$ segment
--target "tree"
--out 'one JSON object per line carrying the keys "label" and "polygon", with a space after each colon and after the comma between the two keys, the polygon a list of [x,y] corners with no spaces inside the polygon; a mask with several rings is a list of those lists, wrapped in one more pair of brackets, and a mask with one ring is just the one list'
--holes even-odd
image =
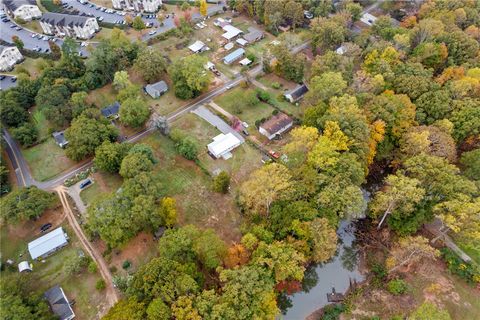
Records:
{"label": "tree", "polygon": [[234,268],[234,267],[246,264],[249,261],[250,255],[247,249],[241,244],[235,244],[228,248],[226,256],[224,260],[224,263],[227,268]]}
{"label": "tree", "polygon": [[38,136],[38,132],[37,128],[30,123],[24,123],[23,125],[17,128],[13,128],[12,131],[12,136],[23,146],[29,147],[36,143]]}
{"label": "tree", "polygon": [[311,237],[313,243],[312,248],[312,258],[314,262],[318,263],[322,263],[328,260],[335,254],[337,247],[337,242],[338,238],[336,233],[334,229],[330,226],[327,219],[323,218],[316,218],[311,222],[309,226]]}
{"label": "tree", "polygon": [[453,136],[457,141],[462,141],[466,138],[470,136],[478,135],[480,132],[480,110],[477,105],[480,103],[480,99],[470,99],[468,98],[454,103],[455,108],[450,119],[454,125],[454,129]]}
{"label": "tree", "polygon": [[352,2],[348,2],[346,5],[346,11],[350,13],[352,18],[352,21],[355,22],[359,20],[360,19],[363,8],[362,7],[359,3]]}
{"label": "tree", "polygon": [[173,226],[177,223],[177,219],[176,200],[170,197],[166,197],[161,200],[159,211],[161,211],[159,213],[162,219],[164,224],[168,227],[172,227]]}
{"label": "tree", "polygon": [[204,17],[208,16],[207,15],[207,4],[206,0],[200,0],[200,6],[199,10],[201,15]]}
{"label": "tree", "polygon": [[230,183],[230,177],[226,171],[222,171],[216,176],[215,177],[213,183],[213,188],[215,192],[224,193],[224,194],[228,192]]}
{"label": "tree", "polygon": [[24,44],[23,42],[18,36],[14,35],[12,37],[12,41],[15,46],[20,50],[22,50],[24,48]]}
{"label": "tree", "polygon": [[392,249],[386,263],[389,273],[395,272],[397,270],[402,267],[410,267],[424,260],[432,260],[440,255],[439,251],[430,246],[428,239],[421,236],[410,236],[399,240],[398,244]]}
{"label": "tree", "polygon": [[13,191],[0,199],[0,208],[1,206],[0,214],[3,220],[11,222],[15,222],[37,218],[42,215],[47,208],[51,207],[55,199],[54,195],[45,191],[41,190],[34,186],[29,187],[20,188]]}
{"label": "tree", "polygon": [[192,248],[195,253],[198,260],[202,263],[205,268],[212,270],[216,268],[221,265],[226,254],[227,249],[225,244],[212,229],[201,230],[191,225],[184,228],[187,232],[188,236],[192,241]]}
{"label": "tree", "polygon": [[460,162],[463,167],[463,174],[467,177],[473,180],[480,180],[480,149],[476,149],[471,151],[463,153],[460,159]]}
{"label": "tree", "polygon": [[123,89],[124,89],[131,84],[128,73],[125,71],[119,71],[115,72],[113,83],[113,86],[117,92]]}
{"label": "tree", "polygon": [[345,80],[343,80],[341,73],[337,72],[326,72],[319,76],[314,76],[310,81],[310,89],[305,98],[310,105],[315,105],[320,102],[328,102],[329,99],[335,96],[341,95],[346,88],[347,88],[347,84]]}
{"label": "tree", "polygon": [[185,135],[184,133],[176,129],[171,131],[170,137],[175,143],[175,148],[178,153],[184,157],[189,160],[196,160],[198,152],[198,147],[197,142],[190,137]]}
{"label": "tree", "polygon": [[182,99],[190,99],[196,97],[207,89],[210,82],[210,73],[204,71],[204,66],[206,62],[206,58],[196,55],[190,55],[185,58],[176,60],[169,69],[169,73],[173,82],[176,96]]}
{"label": "tree", "polygon": [[6,97],[3,94],[0,98],[0,113],[1,121],[7,126],[19,126],[29,120],[27,111],[14,100],[12,98]]}
{"label": "tree", "polygon": [[480,47],[479,43],[474,39],[470,37],[462,31],[458,29],[458,31],[449,32],[444,34],[438,40],[446,44],[448,51],[448,65],[460,65],[467,62],[471,59],[475,57]]}
{"label": "tree", "polygon": [[119,173],[124,178],[131,178],[137,175],[142,172],[147,172],[151,171],[153,167],[153,163],[148,159],[148,157],[143,154],[139,153],[128,153],[123,159],[121,163]]}
{"label": "tree", "polygon": [[304,76],[305,60],[304,55],[300,54],[295,55],[291,53],[287,46],[281,43],[280,45],[274,46],[271,50],[276,59],[273,69],[274,69],[275,73],[284,77],[288,80],[294,81],[298,83],[302,82]]}
{"label": "tree", "polygon": [[71,125],[65,132],[65,136],[69,143],[66,152],[67,156],[72,159],[77,161],[94,154],[95,148],[107,140],[113,141],[118,134],[116,128],[100,115],[99,111],[95,109],[87,109],[78,117],[73,120]]}
{"label": "tree", "polygon": [[410,315],[408,319],[415,320],[452,320],[447,310],[441,309],[431,302],[425,301],[412,313]]}
{"label": "tree", "polygon": [[137,100],[141,100],[140,93],[140,86],[133,84],[131,84],[119,91],[117,95],[117,99],[121,104],[125,101],[129,99]]}
{"label": "tree", "polygon": [[144,100],[138,99],[129,98],[122,102],[119,113],[120,117],[120,121],[124,124],[131,127],[139,127],[143,126],[148,119],[150,115],[150,110],[148,106]]}
{"label": "tree", "polygon": [[162,300],[163,299],[156,299],[152,300],[148,306],[146,311],[148,320],[167,319],[171,319],[171,311],[169,306],[165,304]]}
{"label": "tree", "polygon": [[[172,313],[175,319],[180,320],[202,320],[202,318],[198,313],[198,312],[193,306],[193,302],[190,297],[185,296],[181,296],[175,302],[172,306]],[[183,2],[186,3],[188,2]]]}
{"label": "tree", "polygon": [[265,214],[268,216],[270,207],[273,201],[284,198],[291,190],[292,184],[291,175],[286,167],[277,163],[273,163],[262,167],[253,172],[247,181],[243,183],[240,189],[240,200],[244,207],[258,213]]}
{"label": "tree", "polygon": [[76,92],[72,93],[72,94],[69,101],[69,105],[72,111],[72,115],[74,119],[75,118],[81,114],[84,110],[88,108],[87,101],[88,94],[84,91],[79,91],[81,92]]}
{"label": "tree", "polygon": [[141,16],[137,16],[133,19],[132,26],[135,30],[141,30],[146,28],[146,26]]}
{"label": "tree", "polygon": [[167,65],[165,60],[160,51],[152,47],[144,47],[139,53],[135,61],[134,67],[142,76],[145,81],[150,83],[158,81],[164,75]]}
{"label": "tree", "polygon": [[316,52],[316,48],[320,48],[324,50],[331,49],[335,49],[345,41],[347,33],[346,27],[338,22],[332,19],[322,18],[318,18],[312,22],[311,28],[314,35],[312,40],[312,44],[313,52]]}
{"label": "tree", "polygon": [[59,83],[60,84],[48,85],[43,85],[38,92],[35,99],[36,104],[44,113],[48,120],[52,121],[56,126],[61,127],[68,123],[72,118],[72,111],[69,107],[68,102],[70,98],[70,90],[65,84]]}
{"label": "tree", "polygon": [[126,155],[131,145],[124,143],[113,143],[109,141],[104,141],[95,151],[94,163],[97,168],[104,171],[112,173],[118,172],[123,159]]}
{"label": "tree", "polygon": [[145,319],[145,307],[144,303],[139,302],[134,298],[127,299],[123,299],[117,302],[113,307],[109,309],[107,314],[101,319],[105,320],[141,320]]}
{"label": "tree", "polygon": [[446,90],[438,90],[426,92],[419,96],[415,101],[416,107],[416,118],[419,123],[428,125],[438,120],[444,119],[449,117],[453,109],[453,104],[450,93]]}
{"label": "tree", "polygon": [[62,51],[61,49],[54,41],[50,40],[48,42],[51,53],[54,60],[56,60],[60,59],[62,55]]}
{"label": "tree", "polygon": [[[426,191],[420,186],[420,181],[416,179],[406,177],[402,175],[389,175],[386,180],[386,185],[383,190],[376,193],[374,198],[370,205],[371,211],[374,217],[382,216],[378,226],[379,229],[389,215],[394,215],[398,217],[415,215],[416,206],[422,201]],[[419,224],[424,223],[421,220]]]}

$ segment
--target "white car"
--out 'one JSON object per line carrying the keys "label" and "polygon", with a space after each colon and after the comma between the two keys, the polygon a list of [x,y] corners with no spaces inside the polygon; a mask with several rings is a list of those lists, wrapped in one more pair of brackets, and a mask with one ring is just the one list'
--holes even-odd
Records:
{"label": "white car", "polygon": [[31,38],[36,38],[37,36],[37,35],[33,33],[31,36]]}
{"label": "white car", "polygon": [[86,47],[88,44],[86,42],[82,42],[81,45],[81,47]]}
{"label": "white car", "polygon": [[157,31],[155,30],[153,30],[151,31],[147,34],[152,35],[156,34]]}

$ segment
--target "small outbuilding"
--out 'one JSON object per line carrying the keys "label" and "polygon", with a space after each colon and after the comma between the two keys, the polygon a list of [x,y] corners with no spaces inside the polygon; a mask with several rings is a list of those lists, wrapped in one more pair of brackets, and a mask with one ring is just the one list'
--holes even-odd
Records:
{"label": "small outbuilding", "polygon": [[193,53],[199,53],[205,51],[209,49],[202,41],[197,40],[197,41],[188,47]]}
{"label": "small outbuilding", "polygon": [[28,261],[23,261],[18,264],[18,268],[20,273],[25,272],[31,272],[33,271],[32,266]]}
{"label": "small outbuilding", "polygon": [[243,47],[247,45],[248,43],[248,41],[242,38],[238,38],[236,41],[236,43]]}
{"label": "small outbuilding", "polygon": [[102,109],[101,108],[101,113],[105,118],[112,119],[117,119],[119,116],[120,103],[117,101],[116,102]]}
{"label": "small outbuilding", "polygon": [[224,57],[224,63],[228,65],[243,57],[245,53],[245,50],[242,48],[240,48],[236,50]]}
{"label": "small outbuilding", "polygon": [[168,86],[166,82],[162,80],[162,81],[157,82],[152,84],[148,84],[148,85],[144,87],[145,92],[155,99],[158,98],[164,94],[168,91]]}
{"label": "small outbuilding", "polygon": [[71,320],[75,318],[75,315],[67,298],[62,288],[57,285],[44,293],[44,296],[47,300],[53,313],[61,320]]}
{"label": "small outbuilding", "polygon": [[40,258],[45,258],[55,252],[64,247],[68,244],[68,236],[64,231],[62,227],[60,227],[44,235],[29,243],[28,244],[28,250],[33,260]]}
{"label": "small outbuilding", "polygon": [[306,85],[304,84],[298,86],[292,90],[284,94],[285,99],[292,103],[294,103],[300,100],[308,91],[308,89]]}
{"label": "small outbuilding", "polygon": [[251,64],[253,62],[250,59],[246,58],[242,59],[240,62],[239,60],[239,64],[243,66],[247,66]]}
{"label": "small outbuilding", "polygon": [[213,138],[213,142],[209,143],[207,147],[210,154],[217,159],[221,157],[226,160],[232,157],[231,151],[242,144],[242,143],[234,134],[230,132],[231,133],[223,134],[223,133]]}
{"label": "small outbuilding", "polygon": [[64,135],[64,131],[59,131],[57,132],[53,132],[52,135],[53,136],[56,143],[56,144],[62,148],[65,148],[68,144],[68,139],[67,141]]}
{"label": "small outbuilding", "polygon": [[360,21],[364,23],[369,26],[372,26],[374,24],[377,19],[377,17],[369,13],[364,13],[360,19]]}
{"label": "small outbuilding", "polygon": [[259,132],[265,136],[270,140],[281,134],[289,129],[293,126],[293,119],[287,115],[283,113],[279,113],[273,116],[265,122],[259,126]]}
{"label": "small outbuilding", "polygon": [[224,45],[224,49],[227,51],[229,51],[234,48],[234,43],[232,42],[228,42],[228,43]]}

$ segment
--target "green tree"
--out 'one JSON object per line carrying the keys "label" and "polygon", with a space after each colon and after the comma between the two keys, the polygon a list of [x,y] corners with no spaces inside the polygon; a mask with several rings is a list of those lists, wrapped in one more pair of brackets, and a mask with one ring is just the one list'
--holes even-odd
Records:
{"label": "green tree", "polygon": [[420,305],[414,312],[410,314],[409,319],[414,320],[450,320],[451,318],[447,310],[441,309],[434,304],[434,303],[426,301]]}
{"label": "green tree", "polygon": [[70,98],[70,90],[66,85],[62,84],[56,84],[54,85],[43,85],[38,92],[35,99],[36,104],[44,113],[48,120],[52,121],[56,126],[61,127],[67,123],[72,119],[72,111],[69,107],[68,102]]}
{"label": "green tree", "polygon": [[143,154],[139,153],[128,153],[123,159],[121,163],[119,172],[122,177],[127,178],[131,178],[137,175],[142,172],[147,172],[151,171],[153,167],[153,163],[148,159],[148,157]]}
{"label": "green tree", "polygon": [[324,218],[316,218],[310,223],[309,227],[311,236],[312,244],[312,258],[314,262],[318,263],[322,263],[328,260],[335,254],[337,247],[337,242],[338,238],[335,229],[330,226],[328,220]]}
{"label": "green tree", "polygon": [[145,319],[145,312],[146,312],[145,308],[144,303],[138,302],[133,297],[128,299],[123,299],[116,303],[113,307],[109,309],[108,313],[101,319],[105,320],[141,320]]}
{"label": "green tree", "polygon": [[72,94],[69,101],[69,105],[72,111],[72,114],[73,118],[74,118],[80,115],[83,111],[89,107],[87,103],[87,99],[88,95],[86,91],[79,91],[81,92],[76,92],[72,93]]}
{"label": "green tree", "polygon": [[285,44],[281,43],[281,44],[274,46],[271,50],[277,61],[274,64],[274,72],[284,77],[288,80],[294,81],[298,83],[302,82],[304,75],[305,61],[305,57],[301,54],[294,55],[290,52],[288,48]]}
{"label": "green tree", "polygon": [[47,208],[51,207],[55,199],[54,195],[45,191],[41,190],[34,186],[29,187],[20,188],[13,191],[0,199],[0,213],[3,220],[7,221],[16,222],[31,219],[38,218]]}
{"label": "green tree", "polygon": [[119,113],[120,117],[120,121],[124,124],[131,127],[141,127],[148,119],[150,115],[150,110],[148,106],[145,101],[141,99],[136,99],[130,98],[122,102]]}
{"label": "green tree", "polygon": [[448,51],[448,61],[447,59],[449,65],[460,65],[467,62],[471,59],[475,57],[478,52],[480,45],[476,40],[468,36],[467,34],[460,30],[457,31],[449,32],[441,36],[438,40],[446,44]]}
{"label": "green tree", "polygon": [[135,61],[134,67],[142,76],[144,80],[150,83],[157,81],[164,75],[166,68],[167,64],[160,50],[158,50],[152,47],[146,47],[141,49]]}
{"label": "green tree", "polygon": [[347,84],[345,80],[343,80],[341,73],[337,72],[326,72],[319,76],[314,76],[310,81],[310,89],[305,98],[310,105],[315,105],[320,102],[328,102],[329,99],[335,96],[341,95],[347,87]]}
{"label": "green tree", "polygon": [[318,47],[324,50],[329,49],[335,49],[345,41],[347,33],[346,27],[338,22],[332,19],[320,18],[312,22],[311,28],[313,34],[312,45],[314,52]]}
{"label": "green tree", "polygon": [[118,135],[117,129],[104,118],[101,116],[99,111],[95,109],[86,109],[81,115],[73,120],[70,127],[65,132],[65,136],[69,143],[66,152],[67,156],[72,159],[78,161],[94,154],[95,149],[105,141],[113,141]]}
{"label": "green tree", "polygon": [[137,16],[133,19],[132,26],[135,30],[142,30],[146,28],[146,26],[141,16]]}
{"label": "green tree", "polygon": [[419,123],[428,125],[438,120],[449,118],[450,114],[453,109],[453,105],[450,93],[446,90],[439,90],[433,91],[426,92],[419,96],[415,101],[416,107],[416,118]]}
{"label": "green tree", "polygon": [[172,312],[175,319],[180,320],[202,320],[202,319],[198,313],[198,311],[194,308],[192,299],[190,297],[186,296],[181,296],[175,302],[172,306]]}
{"label": "green tree", "polygon": [[462,141],[466,138],[470,136],[474,136],[480,134],[480,110],[477,105],[480,103],[480,99],[467,99],[454,103],[455,108],[450,119],[454,125],[454,129],[453,136],[457,141]]}
{"label": "green tree", "polygon": [[122,103],[129,99],[139,100],[141,99],[140,94],[140,86],[133,84],[131,84],[118,92],[117,96],[117,100],[121,103]]}
{"label": "green tree", "polygon": [[480,180],[480,149],[477,149],[463,153],[460,159],[460,162],[463,167],[463,172],[465,176],[473,180]]}
{"label": "green tree", "polygon": [[128,73],[125,71],[116,71],[114,75],[113,86],[117,92],[123,89],[124,89],[131,84]]}
{"label": "green tree", "polygon": [[182,99],[190,99],[197,96],[206,90],[210,82],[210,73],[205,72],[204,66],[206,62],[206,58],[196,55],[190,55],[185,58],[176,60],[168,70],[174,85],[175,93],[176,96]]}
{"label": "green tree", "polygon": [[130,149],[130,145],[126,143],[113,143],[109,141],[104,141],[95,151],[95,155],[94,162],[96,167],[101,170],[112,173],[118,172],[123,159],[126,155]]}
{"label": "green tree", "polygon": [[184,133],[179,130],[173,130],[170,134],[171,139],[175,142],[175,148],[178,153],[184,157],[189,160],[196,160],[198,152],[198,147],[197,142],[190,137],[186,136]]}
{"label": "green tree", "polygon": [[169,319],[171,318],[171,312],[170,307],[165,304],[161,299],[154,299],[148,306],[146,311],[148,320]]}
{"label": "green tree", "polygon": [[187,231],[188,236],[192,241],[192,248],[195,253],[198,260],[208,269],[212,270],[221,265],[224,258],[227,252],[227,248],[223,240],[220,239],[213,229],[200,230],[192,225],[190,225],[183,228]]}
{"label": "green tree", "polygon": [[13,128],[12,131],[12,136],[23,146],[27,147],[31,146],[37,142],[38,136],[38,131],[36,127],[30,123],[24,123],[23,125],[17,128]]}
{"label": "green tree", "polygon": [[213,188],[215,192],[223,193],[227,193],[229,189],[230,181],[230,177],[226,171],[222,171],[216,176],[215,177],[213,181]]}
{"label": "green tree", "polygon": [[12,37],[12,41],[15,46],[20,50],[22,50],[24,46],[24,43],[23,42],[18,36],[14,35]]}

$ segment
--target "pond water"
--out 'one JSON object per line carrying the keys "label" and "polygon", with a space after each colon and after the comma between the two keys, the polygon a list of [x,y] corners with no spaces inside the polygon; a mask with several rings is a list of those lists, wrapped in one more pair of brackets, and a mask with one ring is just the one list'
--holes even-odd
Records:
{"label": "pond water", "polygon": [[304,319],[312,313],[328,304],[327,297],[327,293],[332,292],[332,287],[334,287],[337,293],[344,293],[349,287],[350,280],[362,281],[364,278],[360,273],[358,269],[358,251],[355,247],[355,226],[354,222],[346,221],[342,221],[337,232],[339,239],[338,249],[336,255],[329,261],[325,263],[311,266],[306,270],[304,280],[302,284],[302,291],[289,296],[283,296],[280,304],[287,310],[278,318],[286,320],[300,320]]}

